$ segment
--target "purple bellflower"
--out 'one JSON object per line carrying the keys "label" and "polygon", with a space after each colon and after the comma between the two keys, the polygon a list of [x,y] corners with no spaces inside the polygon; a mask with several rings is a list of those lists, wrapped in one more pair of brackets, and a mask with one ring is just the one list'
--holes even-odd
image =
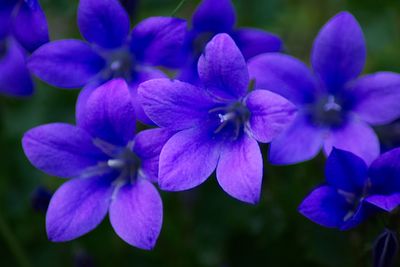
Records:
{"label": "purple bellflower", "polygon": [[288,130],[271,143],[270,155],[270,161],[275,164],[292,164],[311,159],[318,154],[322,147],[328,156],[333,147],[349,151],[361,157],[369,163],[379,155],[380,151],[378,138],[370,125],[377,125],[389,123],[400,116],[400,75],[389,72],[380,72],[357,78],[364,68],[366,57],[366,48],[362,31],[358,23],[349,12],[341,12],[330,20],[322,29],[315,40],[311,60],[314,73],[309,70],[307,66],[298,60],[290,56],[277,53],[260,55],[252,59],[249,63],[249,71],[251,77],[259,88],[264,88],[282,95],[297,105],[299,110],[296,120]]}
{"label": "purple bellflower", "polygon": [[368,167],[365,161],[351,152],[333,148],[333,149],[327,160],[325,172],[326,180],[326,184],[317,188],[306,197],[299,208],[300,213],[314,222],[323,226],[331,228],[338,228],[342,230],[346,230],[355,227],[370,215],[377,211],[381,211],[392,212],[400,203],[400,149],[395,149],[383,154],[379,157]]}
{"label": "purple bellflower", "polygon": [[139,100],[142,104],[145,112],[158,126],[176,132],[164,146],[160,155],[159,178],[159,185],[161,189],[169,191],[179,191],[194,188],[202,183],[216,170],[218,182],[227,193],[235,198],[250,203],[255,203],[259,200],[263,173],[263,165],[261,152],[257,141],[268,143],[291,123],[296,111],[294,105],[281,96],[266,90],[256,90],[248,93],[249,77],[245,59],[231,37],[226,34],[218,34],[207,45],[204,53],[200,58],[198,65],[199,75],[204,88],[176,80],[164,79],[156,79],[142,83],[139,87]]}
{"label": "purple bellflower", "polygon": [[154,129],[143,131],[135,136],[135,115],[128,88],[124,80],[117,79],[105,83],[92,93],[86,102],[85,108],[77,115],[77,126],[63,123],[52,123],[32,129],[25,134],[22,141],[25,154],[33,165],[47,174],[70,179],[57,190],[50,201],[46,217],[46,228],[49,239],[55,242],[69,241],[85,234],[95,228],[109,212],[110,221],[115,231],[124,241],[138,248],[152,249],[161,230],[163,213],[161,197],[152,183],[157,180],[159,154],[163,144],[171,135],[163,129]]}
{"label": "purple bellflower", "polygon": [[[78,101],[78,112],[80,112],[79,106],[83,105],[87,98],[98,85],[114,78],[124,78],[130,87],[133,101],[136,101],[137,84],[152,78],[165,77],[165,74],[154,67],[161,66],[171,68],[178,67],[177,55],[180,53],[186,30],[186,22],[180,19],[167,17],[151,17],[139,23],[130,33],[130,21],[127,13],[118,0],[81,0],[78,9],[78,23],[81,34],[87,42],[76,40],[60,40],[49,43],[43,46],[32,55],[29,61],[28,66],[33,73],[46,82],[54,86],[64,88],[78,88],[86,86],[82,92]],[[144,122],[150,123],[142,111],[139,105],[134,104],[138,118]]]}
{"label": "purple bellflower", "polygon": [[270,52],[279,52],[282,48],[282,42],[278,36],[262,30],[250,28],[235,28],[236,18],[236,13],[231,0],[203,0],[197,8],[192,18],[192,28],[188,31],[184,45],[184,57],[182,70],[177,79],[188,82],[195,83],[199,81],[197,70],[197,63],[207,43],[218,33],[227,33],[234,39],[246,60],[258,54]]}
{"label": "purple bellflower", "polygon": [[37,0],[3,0],[0,4],[0,93],[12,96],[28,96],[33,93],[34,87],[32,79],[26,65],[26,58],[27,52],[32,52],[40,46],[49,41],[47,21],[44,13]]}

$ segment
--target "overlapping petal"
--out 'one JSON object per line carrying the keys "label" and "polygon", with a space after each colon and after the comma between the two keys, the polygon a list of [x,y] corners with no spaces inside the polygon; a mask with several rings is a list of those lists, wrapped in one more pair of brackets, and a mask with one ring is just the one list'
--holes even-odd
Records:
{"label": "overlapping petal", "polygon": [[217,178],[220,185],[224,191],[233,197],[242,201],[253,204],[257,203],[260,197],[263,172],[263,164],[261,152],[256,140],[244,134],[241,139],[233,142],[229,142],[223,145],[217,168]]}
{"label": "overlapping petal", "polygon": [[249,84],[249,76],[245,60],[239,49],[229,35],[225,34],[218,34],[208,43],[203,54],[200,58],[198,64],[198,72],[201,80],[208,91],[216,96],[225,99],[237,99],[244,96],[247,91]]}
{"label": "overlapping petal", "polygon": [[111,49],[117,48],[123,45],[126,41],[129,32],[130,26],[129,16],[128,15],[118,0],[104,0],[100,1],[96,0],[80,0],[78,10],[78,23],[81,33],[86,40],[99,46],[104,48]]}
{"label": "overlapping petal", "polygon": [[125,241],[131,245],[143,249],[149,250],[154,247],[162,227],[163,213],[162,201],[160,196],[155,187],[150,182],[140,179],[132,184],[128,184],[119,189],[113,201],[110,206],[110,221],[116,233]]}
{"label": "overlapping petal", "polygon": [[354,17],[349,12],[341,12],[331,19],[321,30],[315,40],[312,55],[312,65],[317,75],[324,81],[327,88],[330,92],[336,92],[341,89],[344,84],[350,80],[356,78],[362,71],[364,67],[366,58],[366,47],[362,29]]}
{"label": "overlapping petal", "polygon": [[97,165],[99,161],[104,160],[104,156],[101,151],[96,148],[92,142],[92,137],[85,131],[77,127],[68,124],[58,123],[53,123],[34,128],[27,132],[22,139],[22,143],[25,154],[31,163],[37,168],[50,175],[67,178],[80,176],[82,172],[89,168]]}
{"label": "overlapping petal", "polygon": [[34,52],[28,62],[28,68],[41,79],[50,84],[58,87],[69,88],[74,88],[83,86],[93,79],[103,68],[105,65],[105,60],[95,52],[90,45],[78,40],[59,40],[44,45]]}
{"label": "overlapping petal", "polygon": [[96,177],[85,179],[74,179],[65,183],[56,191],[51,200],[47,211],[46,220],[46,227],[48,238],[54,242],[60,242],[72,240],[83,235],[96,228],[104,218],[107,213],[109,206],[113,190],[110,179],[105,177]]}
{"label": "overlapping petal", "polygon": [[146,115],[160,127],[166,127],[175,130],[180,130],[190,128],[204,122],[209,117],[208,110],[212,108],[214,104],[213,101],[206,92],[202,89],[186,83],[175,80],[165,79],[155,79],[142,83],[139,87],[138,91],[141,103]]}
{"label": "overlapping petal", "polygon": [[201,32],[211,32],[215,33],[224,32],[230,32],[232,29],[236,21],[236,16],[234,7],[232,4],[231,0],[220,0],[216,1],[212,0],[203,0],[196,10],[193,16],[192,20],[193,28]]}
{"label": "overlapping petal", "polygon": [[286,99],[281,96],[266,90],[256,90],[249,94],[246,100],[246,104],[250,112],[250,117],[249,122],[251,133],[257,141],[267,143],[271,141],[289,127],[296,115],[296,107]]}

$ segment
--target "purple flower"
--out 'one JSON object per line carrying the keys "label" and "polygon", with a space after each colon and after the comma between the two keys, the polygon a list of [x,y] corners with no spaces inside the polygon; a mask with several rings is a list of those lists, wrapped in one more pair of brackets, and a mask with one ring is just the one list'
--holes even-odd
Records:
{"label": "purple flower", "polygon": [[[154,66],[178,67],[176,56],[181,50],[186,30],[186,24],[184,20],[166,17],[151,17],[139,23],[130,33],[130,23],[128,14],[117,0],[81,0],[78,9],[78,24],[82,35],[88,42],[77,40],[60,40],[49,43],[43,46],[34,53],[30,59],[28,65],[32,72],[41,79],[55,86],[65,88],[74,88],[86,86],[82,93],[78,102],[78,110],[97,85],[114,78],[124,78],[130,87],[133,101],[136,101],[136,88],[139,83],[152,78],[166,77],[161,71]],[[138,105],[134,104],[139,120],[150,123]]]}
{"label": "purple flower", "polygon": [[314,222],[326,227],[335,228],[346,230],[356,226],[373,213],[377,211],[381,211],[392,212],[400,203],[400,149],[394,149],[382,155],[378,158],[368,167],[365,161],[351,152],[333,148],[332,152],[328,157],[325,170],[326,184],[317,188],[306,197],[299,208],[300,213]]}
{"label": "purple flower", "polygon": [[188,82],[193,83],[199,82],[199,77],[197,71],[197,62],[207,43],[218,33],[227,33],[234,39],[246,60],[261,53],[272,52],[279,52],[282,48],[282,42],[278,36],[258,29],[248,28],[235,28],[236,18],[236,13],[231,0],[203,0],[194,13],[192,19],[192,27],[187,34],[184,46],[184,60],[182,70],[177,79]]}
{"label": "purple flower", "polygon": [[290,123],[295,115],[295,106],[282,97],[266,90],[258,90],[248,93],[249,79],[246,63],[244,58],[232,39],[226,34],[217,34],[207,46],[198,63],[198,69],[200,78],[205,87],[200,87],[176,80],[162,79],[157,79],[145,82],[139,86],[139,94],[140,100],[147,115],[159,126],[176,132],[165,145],[160,155],[159,178],[159,185],[162,189],[170,191],[177,191],[189,189],[197,186],[204,182],[216,169],[217,179],[222,188],[230,195],[240,200],[251,203],[255,203],[259,200],[263,171],[262,155],[257,141],[268,143]]}
{"label": "purple flower", "polygon": [[13,96],[27,96],[32,94],[34,87],[32,79],[26,66],[26,53],[33,51],[41,45],[49,41],[47,24],[45,16],[37,0],[3,0],[0,4],[0,93]]}
{"label": "purple flower", "polygon": [[322,146],[327,156],[334,147],[349,151],[361,157],[369,163],[379,155],[379,140],[370,125],[379,125],[388,123],[400,116],[400,75],[388,72],[381,72],[368,75],[358,78],[364,67],[366,56],[366,49],[362,30],[353,16],[343,11],[330,20],[322,29],[314,42],[311,60],[314,73],[309,70],[307,66],[295,58],[281,54],[266,54],[255,57],[249,64],[250,76],[255,79],[258,87],[273,91],[287,98],[297,105],[299,109],[298,117],[289,129],[271,143],[270,159],[273,164],[291,164],[311,159],[319,152]]}
{"label": "purple flower", "polygon": [[56,191],[50,202],[46,217],[46,226],[49,239],[56,242],[69,241],[85,234],[95,228],[109,212],[111,223],[117,234],[128,243],[141,249],[150,249],[154,246],[162,226],[162,201],[156,189],[151,182],[157,181],[158,159],[162,146],[171,135],[164,129],[154,129],[143,131],[135,136],[135,123],[134,108],[131,102],[128,88],[124,80],[118,79],[104,84],[91,94],[87,101],[84,110],[77,116],[77,126],[63,123],[53,123],[37,127],[27,132],[23,138],[22,142],[25,153],[32,164],[49,175],[70,179]]}

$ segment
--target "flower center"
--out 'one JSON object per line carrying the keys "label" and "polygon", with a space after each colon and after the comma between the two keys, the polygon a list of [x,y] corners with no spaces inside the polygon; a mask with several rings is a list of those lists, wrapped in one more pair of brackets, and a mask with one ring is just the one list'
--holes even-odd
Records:
{"label": "flower center", "polygon": [[338,127],[344,124],[346,117],[346,113],[341,104],[339,100],[332,95],[327,96],[329,97],[324,98],[315,105],[310,108],[310,113],[311,119],[313,123],[319,126],[333,127]]}
{"label": "flower center", "polygon": [[229,138],[234,140],[238,139],[245,129],[246,124],[248,121],[250,116],[250,112],[246,106],[241,102],[237,102],[228,106],[218,107],[210,110],[209,112],[213,117],[215,119],[216,123],[215,129],[213,133],[223,137]]}
{"label": "flower center", "polygon": [[123,78],[128,81],[132,80],[134,73],[135,61],[132,55],[127,48],[114,51],[106,55],[107,63],[107,67],[104,75],[106,79]]}

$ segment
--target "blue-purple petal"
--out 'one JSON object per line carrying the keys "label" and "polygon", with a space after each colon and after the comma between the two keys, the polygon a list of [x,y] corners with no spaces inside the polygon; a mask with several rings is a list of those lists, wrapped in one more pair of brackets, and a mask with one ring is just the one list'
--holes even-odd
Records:
{"label": "blue-purple petal", "polygon": [[369,169],[369,175],[371,183],[371,195],[390,195],[396,193],[400,193],[400,148],[396,148],[387,152],[383,154],[374,161],[372,163]]}
{"label": "blue-purple petal", "polygon": [[236,20],[236,15],[234,7],[231,0],[203,0],[197,8],[192,18],[192,24],[194,29],[200,32],[211,32],[215,33],[224,32],[230,32],[235,24]]}

